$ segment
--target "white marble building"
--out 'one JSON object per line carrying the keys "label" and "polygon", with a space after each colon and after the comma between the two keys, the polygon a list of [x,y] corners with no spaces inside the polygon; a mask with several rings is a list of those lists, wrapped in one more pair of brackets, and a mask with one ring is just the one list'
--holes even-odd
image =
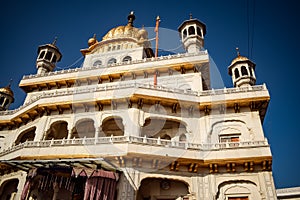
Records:
{"label": "white marble building", "polygon": [[[80,50],[84,56],[83,66],[79,68],[55,71],[55,64],[63,57],[55,43],[39,46],[36,65],[38,74],[24,76],[19,85],[27,94],[24,104],[15,110],[9,110],[8,106],[13,102],[14,96],[9,86],[0,89],[0,188],[0,199],[64,199],[175,200],[183,199],[196,200],[240,200],[277,199],[272,174],[272,156],[268,142],[264,135],[262,126],[270,97],[266,85],[256,85],[255,64],[249,59],[238,54],[229,66],[228,71],[233,81],[233,88],[210,89],[210,62],[208,53],[204,47],[204,37],[206,33],[206,25],[196,19],[185,20],[178,28],[186,53],[155,57],[145,29],[135,28],[133,24],[135,17],[132,12],[128,17],[128,24],[109,30],[99,42],[96,36],[88,40],[88,48]],[[153,84],[156,75],[158,84]]]}

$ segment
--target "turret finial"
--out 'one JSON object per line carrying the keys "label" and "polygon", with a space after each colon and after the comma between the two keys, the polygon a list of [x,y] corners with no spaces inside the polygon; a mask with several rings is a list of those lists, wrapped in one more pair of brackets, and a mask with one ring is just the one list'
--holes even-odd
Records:
{"label": "turret finial", "polygon": [[129,26],[133,26],[133,21],[135,20],[135,16],[133,11],[131,11],[127,18],[128,20],[128,24]]}
{"label": "turret finial", "polygon": [[192,13],[189,14],[190,20],[194,17],[192,17]]}
{"label": "turret finial", "polygon": [[53,42],[51,42],[53,43],[51,44],[55,46],[57,41],[57,37],[55,37]]}
{"label": "turret finial", "polygon": [[237,47],[236,46],[237,56],[240,56],[239,48]]}
{"label": "turret finial", "polygon": [[14,79],[10,79],[8,86],[9,87],[11,87],[13,80]]}

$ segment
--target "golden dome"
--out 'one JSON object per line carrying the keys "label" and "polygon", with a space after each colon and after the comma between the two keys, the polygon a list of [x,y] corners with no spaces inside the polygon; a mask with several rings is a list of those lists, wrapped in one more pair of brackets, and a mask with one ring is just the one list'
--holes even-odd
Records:
{"label": "golden dome", "polygon": [[103,41],[107,40],[123,38],[132,38],[138,40],[140,40],[141,37],[143,37],[143,39],[146,39],[148,35],[147,31],[143,28],[141,30],[133,26],[133,22],[135,18],[134,14],[132,11],[128,16],[128,24],[124,26],[120,26],[113,28],[109,31],[107,33],[103,38]]}
{"label": "golden dome", "polygon": [[113,39],[124,38],[133,38],[138,40],[139,38],[139,33],[138,35],[139,29],[134,27],[133,27],[129,25],[125,25],[127,26],[119,26],[110,30],[103,38],[103,42],[105,40]]}
{"label": "golden dome", "polygon": [[231,65],[235,64],[237,62],[244,61],[248,61],[250,60],[246,57],[238,55],[235,59],[232,60]]}
{"label": "golden dome", "polygon": [[10,86],[5,86],[7,87],[0,88],[0,93],[2,93],[8,95],[12,97],[14,97],[13,91],[11,90]]}

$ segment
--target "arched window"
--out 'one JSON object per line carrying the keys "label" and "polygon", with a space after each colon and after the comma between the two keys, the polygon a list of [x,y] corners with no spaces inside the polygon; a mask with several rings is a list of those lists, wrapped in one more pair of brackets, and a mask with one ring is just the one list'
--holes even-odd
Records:
{"label": "arched window", "polygon": [[183,34],[183,39],[185,39],[187,35],[187,31],[188,30],[184,29]]}
{"label": "arched window", "polygon": [[102,122],[100,134],[100,136],[112,136],[110,135],[116,136],[120,136],[124,135],[124,127],[122,118],[118,117],[111,117],[106,119]]}
{"label": "arched window", "polygon": [[19,135],[15,142],[16,145],[22,143],[26,142],[27,141],[33,141],[35,136],[36,127],[31,127],[33,128],[30,128],[26,130],[19,134]]}
{"label": "arched window", "polygon": [[171,137],[168,135],[166,134],[162,136],[161,139],[170,140],[171,140]]}
{"label": "arched window", "polygon": [[0,107],[2,105],[5,99],[2,95],[0,98]]}
{"label": "arched window", "polygon": [[123,58],[123,62],[129,62],[133,59],[129,56],[127,56]]}
{"label": "arched window", "polygon": [[18,189],[19,180],[17,179],[9,179],[11,180],[4,181],[1,186],[0,189],[0,198],[1,200],[4,199],[2,200],[9,199],[15,199],[11,197],[13,196],[13,195],[17,193]]}
{"label": "arched window", "polygon": [[180,141],[184,142],[187,141],[186,135],[185,134],[181,134],[179,138],[179,142]]}
{"label": "arched window", "polygon": [[52,63],[55,63],[57,59],[56,55],[54,54],[53,58],[52,59]]}
{"label": "arched window", "polygon": [[67,130],[68,123],[64,121],[58,121],[51,124],[51,125],[49,129],[47,130],[45,140],[58,139],[60,139],[67,138],[68,132],[68,128]]}
{"label": "arched window", "polygon": [[42,51],[40,54],[39,59],[43,59],[44,55],[45,55],[45,51]]}
{"label": "arched window", "polygon": [[98,60],[94,62],[93,65],[94,67],[98,67],[102,65],[102,61],[100,60]]}
{"label": "arched window", "polygon": [[118,61],[114,58],[112,58],[108,61],[108,65],[110,65],[116,63]]}
{"label": "arched window", "polygon": [[248,75],[248,72],[245,66],[242,66],[241,69],[242,76],[247,75]]}
{"label": "arched window", "polygon": [[91,138],[95,137],[95,132],[94,121],[91,119],[84,119],[76,123],[75,127],[72,130],[72,138],[82,138],[86,137],[87,138]]}
{"label": "arched window", "polygon": [[202,36],[202,35],[200,27],[197,26],[197,36],[198,34],[201,38]]}
{"label": "arched window", "polygon": [[238,69],[236,68],[234,71],[235,77],[236,79],[240,77]]}
{"label": "arched window", "polygon": [[252,70],[250,66],[248,67],[250,74],[250,76],[253,76]]}
{"label": "arched window", "polygon": [[195,28],[192,26],[191,25],[188,29],[189,36],[190,35],[195,35]]}
{"label": "arched window", "polygon": [[46,54],[45,59],[49,60],[50,61],[52,56],[52,52],[48,51]]}
{"label": "arched window", "polygon": [[146,135],[148,137],[156,138],[160,137],[162,139],[170,139],[176,136],[176,135],[180,135],[187,132],[185,124],[183,122],[170,119],[156,118],[147,118],[141,130],[141,135],[144,136]]}

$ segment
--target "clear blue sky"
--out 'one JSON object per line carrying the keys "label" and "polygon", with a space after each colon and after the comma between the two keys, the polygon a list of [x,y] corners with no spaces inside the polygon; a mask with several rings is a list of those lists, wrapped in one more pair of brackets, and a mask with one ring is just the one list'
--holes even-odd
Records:
{"label": "clear blue sky", "polygon": [[[231,79],[227,73],[227,67],[236,55],[235,48],[239,46],[241,54],[249,57],[257,64],[256,68],[257,84],[266,83],[271,95],[271,99],[264,123],[264,130],[270,144],[273,155],[273,174],[277,188],[300,186],[300,167],[299,150],[300,132],[298,127],[300,108],[298,101],[298,94],[300,67],[298,63],[300,40],[299,22],[300,16],[300,7],[298,1],[293,0],[279,1],[257,1],[249,0],[247,13],[247,0],[212,1],[166,0],[139,1],[135,0],[127,1],[61,1],[55,0],[51,1],[0,1],[0,24],[1,30],[0,45],[0,64],[1,68],[0,79],[0,86],[8,85],[9,79],[13,79],[12,87],[15,93],[16,100],[11,109],[17,108],[22,104],[26,94],[18,88],[18,84],[24,74],[36,74],[35,63],[38,45],[52,42],[54,37],[58,37],[57,44],[63,55],[62,61],[57,66],[61,68],[67,68],[81,57],[80,49],[87,47],[87,40],[96,33],[99,40],[107,31],[116,26],[127,24],[127,15],[131,10],[135,11],[136,19],[134,23],[136,27],[150,27],[155,25],[155,19],[158,14],[162,18],[161,27],[167,28],[176,31],[179,25],[188,18],[190,13],[207,25],[207,33],[205,41],[205,47],[209,52],[212,59],[215,63],[226,87],[232,87]],[[253,36],[253,41],[248,42],[248,35]],[[253,46],[252,53],[248,49],[248,45]],[[176,45],[169,47],[175,49]],[[248,30],[248,19],[250,25]]]}

